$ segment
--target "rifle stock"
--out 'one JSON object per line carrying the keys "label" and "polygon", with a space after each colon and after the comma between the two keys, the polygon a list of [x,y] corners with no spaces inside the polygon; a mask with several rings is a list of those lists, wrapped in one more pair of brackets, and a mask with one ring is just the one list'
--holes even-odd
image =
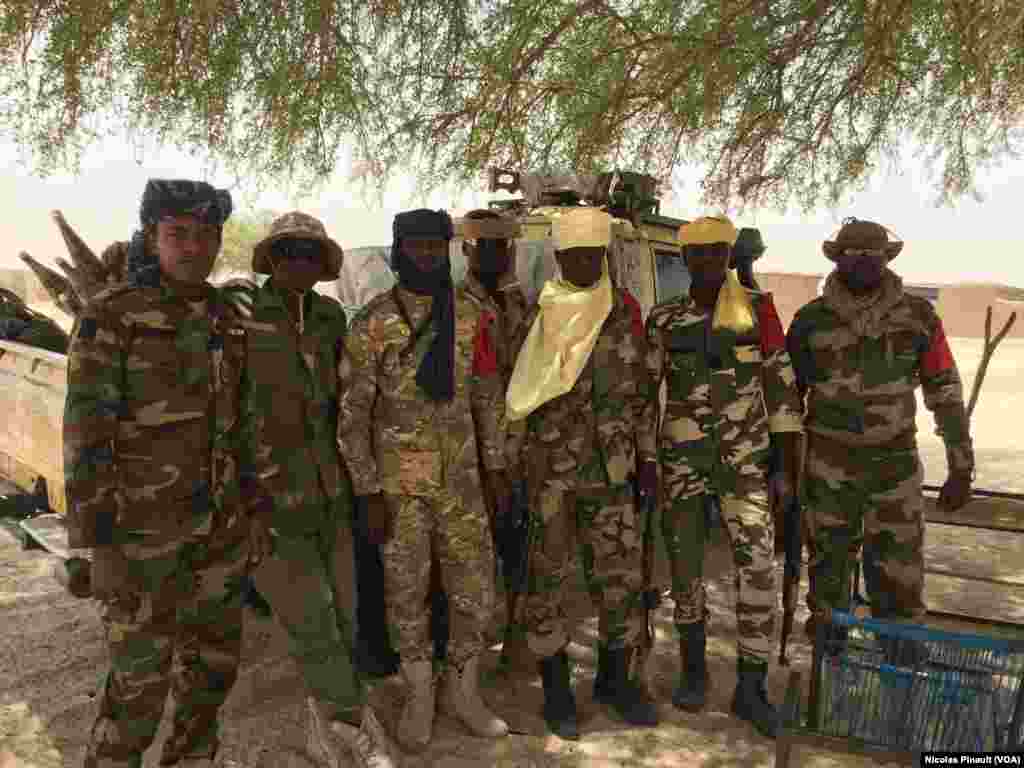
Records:
{"label": "rifle stock", "polygon": [[798,497],[794,497],[788,501],[783,511],[784,522],[785,556],[783,591],[783,620],[780,639],[779,665],[788,666],[787,649],[788,639],[792,631],[798,596],[802,562],[801,517],[801,505]]}

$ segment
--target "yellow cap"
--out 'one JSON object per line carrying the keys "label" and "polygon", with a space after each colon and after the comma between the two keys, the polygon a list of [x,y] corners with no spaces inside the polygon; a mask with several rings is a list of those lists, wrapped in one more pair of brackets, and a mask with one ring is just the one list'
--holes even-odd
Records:
{"label": "yellow cap", "polygon": [[579,247],[607,247],[612,241],[612,217],[605,212],[595,208],[580,207],[553,218],[552,230],[556,251]]}
{"label": "yellow cap", "polygon": [[731,246],[735,244],[738,234],[737,230],[729,219],[723,215],[711,217],[701,217],[692,222],[681,225],[679,229],[679,238],[681,246],[692,245],[703,245],[719,243],[725,243]]}

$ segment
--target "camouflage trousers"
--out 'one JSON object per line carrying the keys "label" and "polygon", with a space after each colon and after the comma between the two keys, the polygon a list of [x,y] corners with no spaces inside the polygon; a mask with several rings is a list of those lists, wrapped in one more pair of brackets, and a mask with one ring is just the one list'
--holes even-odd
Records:
{"label": "camouflage trousers", "polygon": [[914,440],[903,439],[897,444],[871,448],[853,447],[811,434],[808,439],[804,492],[808,529],[813,542],[811,566],[813,597],[807,604],[849,611],[852,579],[858,553],[862,551],[864,579],[873,617],[919,620],[926,612],[923,594],[924,499],[922,493],[923,472]]}
{"label": "camouflage trousers", "polygon": [[160,546],[137,543],[123,545],[143,589],[122,591],[116,598],[102,603],[102,618],[109,647],[111,664],[83,768],[141,768],[143,752],[151,745],[160,723],[169,689],[173,691],[175,703],[172,734],[162,749],[161,765],[172,765],[183,757],[214,756],[218,747],[218,712],[236,680],[242,646],[242,579],[247,567],[248,546],[245,539],[211,552],[209,540],[205,537]]}
{"label": "camouflage trousers", "polygon": [[[736,613],[739,656],[767,661],[775,648],[775,623],[779,598],[777,589],[774,554],[774,530],[764,493],[752,493],[741,496],[723,494],[718,497],[721,519],[728,533],[733,552],[737,596]],[[703,576],[706,536],[705,508],[712,498],[704,493],[693,496],[668,499],[663,506],[662,529],[672,575],[672,597],[675,603],[674,621],[677,627],[708,620],[709,614],[706,603],[706,586]]]}
{"label": "camouflage trousers", "polygon": [[333,711],[330,716],[351,720],[357,716],[363,702],[363,686],[353,665],[352,650],[355,635],[353,621],[355,605],[353,539],[349,519],[312,533],[274,536],[274,553],[254,570],[253,577],[257,588],[271,606],[274,616],[289,636],[291,657],[298,667],[310,694]]}
{"label": "camouflage trousers", "polygon": [[392,645],[404,663],[432,659],[434,654],[430,629],[431,561],[436,557],[440,570],[441,584],[449,604],[449,630],[448,661],[457,666],[481,652],[484,646],[483,633],[491,621],[494,601],[494,554],[487,512],[480,496],[469,498],[442,490],[430,496],[391,495],[387,497],[394,519],[394,534],[381,548],[384,571],[386,611],[392,636]]}
{"label": "camouflage trousers", "polygon": [[521,598],[520,621],[527,634],[528,648],[539,657],[548,657],[562,649],[569,642],[571,629],[567,601],[571,599],[571,578],[580,559],[590,594],[598,611],[600,642],[613,649],[638,645],[644,633],[642,547],[643,522],[637,513],[631,487],[615,489],[600,488],[565,491],[555,488],[545,488],[534,506],[530,527],[529,573],[526,593]]}

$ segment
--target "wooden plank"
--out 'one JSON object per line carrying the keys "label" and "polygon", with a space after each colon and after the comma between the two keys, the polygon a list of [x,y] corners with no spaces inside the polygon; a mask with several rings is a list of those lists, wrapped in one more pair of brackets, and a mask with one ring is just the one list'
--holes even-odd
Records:
{"label": "wooden plank", "polygon": [[937,498],[926,494],[925,499],[925,515],[927,523],[983,528],[1024,533],[1024,503],[1008,499],[980,497],[975,497],[962,508],[954,512],[950,512],[940,509],[937,504]]}
{"label": "wooden plank", "polygon": [[70,557],[67,531],[61,514],[46,514],[19,521],[19,526],[29,537],[33,541],[52,554],[65,559]]}
{"label": "wooden plank", "polygon": [[985,580],[1000,587],[1024,587],[1024,560],[1021,555],[1024,537],[1013,533],[983,529],[966,529],[945,524],[931,524],[926,531],[924,556],[927,573],[959,577],[966,579]]}
{"label": "wooden plank", "polygon": [[973,582],[960,578],[930,573],[925,580],[925,602],[929,608],[953,614],[1000,622],[1009,622],[1024,625],[1024,588],[996,588],[983,582]]}

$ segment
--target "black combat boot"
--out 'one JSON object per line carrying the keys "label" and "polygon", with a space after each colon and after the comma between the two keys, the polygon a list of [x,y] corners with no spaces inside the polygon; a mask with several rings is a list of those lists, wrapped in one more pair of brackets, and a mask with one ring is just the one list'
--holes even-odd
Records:
{"label": "black combat boot", "polygon": [[680,675],[679,684],[673,694],[673,705],[680,709],[691,712],[698,712],[705,706],[708,675],[706,664],[706,626],[704,621],[680,626]]}
{"label": "black combat boot", "polygon": [[[604,677],[599,688],[595,680],[594,699],[612,707],[621,718],[631,725],[642,726],[657,726],[659,722],[658,712],[654,703],[638,685],[629,676],[633,648],[627,647],[619,649],[604,649]],[[602,669],[599,662],[599,674]]]}
{"label": "black combat boot", "polygon": [[769,738],[775,738],[778,726],[778,713],[766,697],[765,681],[767,670],[767,663],[763,661],[755,661],[741,657],[738,660],[738,679],[731,707],[733,713],[741,719],[751,722],[760,734]]}
{"label": "black combat boot", "polygon": [[538,665],[543,684],[544,699],[543,716],[550,730],[564,740],[578,740],[579,736],[576,703],[571,687],[569,664],[568,657],[564,649],[557,653],[540,661]]}

